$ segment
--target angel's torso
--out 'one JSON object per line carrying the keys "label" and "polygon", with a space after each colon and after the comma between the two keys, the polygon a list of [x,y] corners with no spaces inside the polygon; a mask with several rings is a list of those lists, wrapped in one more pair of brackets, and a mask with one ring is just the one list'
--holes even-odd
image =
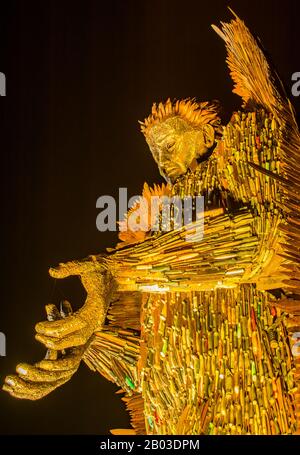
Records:
{"label": "angel's torso", "polygon": [[205,195],[205,221],[203,242],[177,252],[179,238],[166,236],[160,247],[160,255],[156,254],[152,246],[136,245],[127,265],[124,264],[121,281],[125,291],[136,290],[143,296],[140,319],[141,347],[134,383],[135,396],[141,396],[145,420],[145,431],[150,434],[246,434],[278,434],[294,432],[296,427],[294,396],[297,389],[293,376],[294,361],[292,357],[284,315],[276,305],[276,299],[271,291],[276,289],[278,295],[285,290],[286,272],[285,265],[292,263],[284,255],[285,236],[282,227],[286,226],[285,195],[280,178],[285,175],[281,151],[281,131],[272,117],[262,110],[255,113],[236,113],[224,130],[223,136],[209,159],[199,165],[198,169],[178,179],[172,189],[172,194],[180,197]]}
{"label": "angel's torso", "polygon": [[241,217],[251,215],[248,226],[248,235],[244,239],[245,246],[255,236],[257,240],[256,251],[249,264],[246,258],[244,270],[238,283],[230,283],[213,277],[213,270],[205,290],[145,295],[142,313],[142,338],[145,349],[140,361],[141,375],[141,389],[145,401],[146,429],[148,433],[180,434],[267,434],[294,433],[296,423],[293,395],[297,389],[293,377],[294,362],[291,353],[284,318],[275,305],[276,300],[270,290],[284,288],[285,275],[283,265],[288,262],[282,255],[284,239],[279,227],[286,223],[286,215],[283,209],[284,193],[276,176],[283,176],[283,166],[280,146],[281,132],[272,116],[262,111],[234,114],[229,124],[225,127],[222,139],[207,162],[201,163],[198,169],[177,180],[173,188],[173,194],[182,197],[204,195],[206,212],[223,208],[225,214]]}

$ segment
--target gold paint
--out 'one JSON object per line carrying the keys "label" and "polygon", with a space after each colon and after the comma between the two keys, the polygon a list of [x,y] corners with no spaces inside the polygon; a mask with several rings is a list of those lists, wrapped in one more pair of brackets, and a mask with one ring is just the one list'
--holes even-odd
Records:
{"label": "gold paint", "polygon": [[[17,366],[17,374],[7,377],[3,388],[17,398],[39,399],[69,380],[83,359],[88,366],[119,386],[131,418],[133,430],[113,430],[114,434],[288,434],[296,432],[300,413],[300,361],[292,356],[289,340],[299,324],[300,268],[300,173],[299,160],[300,138],[292,107],[276,87],[267,60],[243,22],[235,16],[231,22],[214,28],[226,44],[228,65],[235,85],[234,91],[243,99],[244,107],[251,100],[252,112],[244,110],[234,113],[229,123],[221,128],[216,105],[187,100],[154,104],[151,115],[142,123],[142,130],[161,173],[171,184],[167,187],[145,185],[143,194],[148,201],[152,195],[190,196],[205,195],[204,237],[201,241],[187,242],[185,228],[165,232],[124,232],[120,234],[120,243],[106,254],[91,256],[82,261],[71,261],[49,271],[55,279],[78,274],[88,295],[82,308],[74,314],[70,308],[60,312],[52,306],[47,306],[48,321],[36,324],[37,337],[48,349],[45,359],[31,366],[23,362]],[[275,299],[271,291],[279,288],[283,294]],[[201,162],[208,150],[212,154]]]}

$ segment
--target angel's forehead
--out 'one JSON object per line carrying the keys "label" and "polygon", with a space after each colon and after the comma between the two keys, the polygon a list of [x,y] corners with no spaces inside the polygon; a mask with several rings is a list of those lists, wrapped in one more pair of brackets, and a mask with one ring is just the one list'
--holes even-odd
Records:
{"label": "angel's forehead", "polygon": [[151,139],[157,143],[157,146],[161,142],[163,142],[168,139],[173,135],[175,137],[180,134],[189,131],[193,130],[193,127],[189,123],[189,122],[179,116],[172,116],[160,122],[155,124],[150,128],[149,135]]}

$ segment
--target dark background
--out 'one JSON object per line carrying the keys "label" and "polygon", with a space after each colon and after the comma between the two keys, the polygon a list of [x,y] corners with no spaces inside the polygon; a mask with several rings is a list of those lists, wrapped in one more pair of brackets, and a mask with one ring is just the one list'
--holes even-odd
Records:
{"label": "dark background", "polygon": [[[117,197],[119,187],[127,186],[129,195],[139,194],[145,179],[150,183],[162,181],[136,122],[149,114],[152,102],[173,98],[196,97],[200,100],[219,99],[224,107],[225,120],[239,105],[239,98],[231,94],[232,86],[225,63],[224,44],[210,28],[210,24],[229,19],[228,4],[244,19],[253,32],[259,35],[270,54],[289,92],[292,84],[291,74],[300,71],[298,13],[298,0],[206,1],[120,0],[70,2],[62,1],[8,1],[0,6],[0,70],[6,74],[8,96],[0,98],[1,196],[2,221],[0,330],[7,336],[7,356],[0,359],[0,382],[21,361],[33,362],[41,359],[46,350],[34,340],[34,324],[45,318],[44,305],[67,296],[77,309],[83,303],[84,295],[78,280],[70,279],[55,282],[48,275],[49,265],[103,251],[117,241],[117,233],[101,233],[96,230],[96,198],[106,194]],[[129,428],[129,420],[119,396],[115,395],[116,387],[83,365],[70,382],[39,402],[19,401],[0,391],[0,434],[77,433],[107,434],[110,428]],[[295,107],[300,106],[300,99],[294,98]]]}

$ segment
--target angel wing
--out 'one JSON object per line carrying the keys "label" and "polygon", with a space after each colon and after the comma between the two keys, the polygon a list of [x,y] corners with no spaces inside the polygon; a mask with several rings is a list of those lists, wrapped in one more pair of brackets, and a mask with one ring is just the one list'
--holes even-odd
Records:
{"label": "angel wing", "polygon": [[299,160],[300,154],[300,136],[293,106],[286,95],[282,84],[276,72],[268,60],[260,44],[253,36],[245,24],[231,9],[234,18],[228,23],[221,22],[221,29],[215,25],[211,26],[225,42],[227,53],[226,59],[234,85],[233,92],[239,95],[242,99],[244,108],[262,107],[273,115],[275,120],[279,125],[282,133],[280,147],[281,167],[280,171],[281,177],[277,177],[281,190],[284,195],[285,201],[283,209],[286,215],[287,225],[282,226],[285,239],[285,257],[291,260],[293,264],[289,271],[293,271],[293,289],[300,295],[300,269],[298,265],[300,261],[300,168]]}
{"label": "angel wing", "polygon": [[[281,176],[278,180],[279,190],[284,196],[283,210],[285,221],[279,228],[284,240],[282,244],[284,258],[288,260],[286,266],[286,277],[285,284],[290,291],[288,298],[278,302],[279,307],[290,314],[291,318],[290,335],[295,331],[299,331],[300,317],[300,160],[300,136],[294,109],[286,94],[282,83],[277,73],[268,59],[259,40],[255,39],[245,24],[231,9],[234,18],[228,23],[221,22],[221,28],[213,25],[213,29],[225,42],[227,53],[226,61],[234,84],[233,92],[240,96],[243,101],[243,106],[246,110],[262,108],[271,114],[281,130],[280,153],[280,172]],[[300,386],[297,398],[297,414],[300,419]],[[300,359],[296,358],[297,376],[300,376]]]}
{"label": "angel wing", "polygon": [[[233,92],[242,98],[244,107],[250,104],[259,107],[263,107],[275,115],[279,121],[286,120],[290,117],[294,117],[294,110],[286,95],[284,87],[276,71],[268,60],[265,52],[259,40],[254,37],[241,19],[229,8],[235,18],[228,23],[221,22],[221,28],[214,25],[211,26],[219,36],[225,41],[227,53],[226,61],[230,71],[234,84]],[[284,111],[286,116],[283,116]]]}

